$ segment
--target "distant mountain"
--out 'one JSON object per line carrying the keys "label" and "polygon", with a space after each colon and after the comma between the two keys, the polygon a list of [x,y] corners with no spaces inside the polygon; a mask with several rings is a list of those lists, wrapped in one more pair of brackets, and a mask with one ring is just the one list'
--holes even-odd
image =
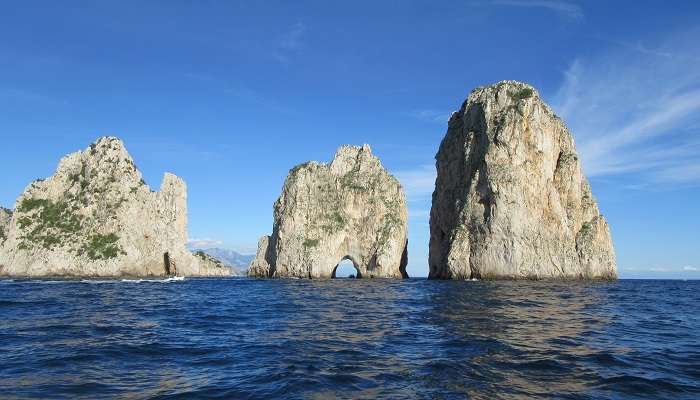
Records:
{"label": "distant mountain", "polygon": [[193,251],[202,251],[207,254],[218,259],[226,265],[232,267],[242,273],[247,269],[254,256],[253,254],[249,255],[244,255],[232,250],[217,248],[211,248],[207,249],[193,249]]}

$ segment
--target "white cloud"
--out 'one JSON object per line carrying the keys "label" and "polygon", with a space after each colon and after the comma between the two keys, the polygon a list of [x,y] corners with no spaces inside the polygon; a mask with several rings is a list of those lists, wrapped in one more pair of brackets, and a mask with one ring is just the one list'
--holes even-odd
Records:
{"label": "white cloud", "polygon": [[668,272],[672,271],[668,268],[662,267],[653,267],[648,269],[650,270],[648,271],[655,272]]}
{"label": "white cloud", "polygon": [[451,113],[429,109],[424,109],[420,110],[415,110],[410,114],[415,118],[425,121],[438,123],[446,125],[449,120]]}
{"label": "white cloud", "polygon": [[696,67],[700,57],[700,46],[696,30],[672,38],[654,47],[641,44],[630,45],[615,43],[615,50],[599,58],[575,60],[566,71],[564,82],[555,97],[554,108],[567,123],[576,137],[577,144],[587,175],[594,176],[636,174],[644,183],[685,184],[700,183],[700,69]]}
{"label": "white cloud", "polygon": [[554,0],[495,0],[488,2],[480,2],[475,4],[483,5],[504,6],[530,8],[538,8],[558,13],[566,17],[573,19],[582,19],[584,15],[582,8],[577,4],[571,2]]}
{"label": "white cloud", "polygon": [[212,239],[206,238],[192,238],[194,239],[189,239],[187,244],[189,248],[203,249],[215,247],[223,245],[223,241],[219,240]]}
{"label": "white cloud", "polygon": [[286,32],[279,38],[275,51],[273,53],[273,57],[282,63],[286,63],[290,61],[290,57],[301,50],[303,46],[303,40],[307,30],[307,26],[299,21],[288,28]]}
{"label": "white cloud", "polygon": [[393,174],[401,183],[404,188],[407,197],[409,201],[416,201],[425,199],[432,195],[434,188],[436,176],[436,171],[435,166],[428,164],[414,169],[397,171]]}
{"label": "white cloud", "polygon": [[288,30],[280,42],[280,47],[287,50],[296,50],[300,48],[302,43],[302,37],[306,31],[306,27],[303,23],[297,22]]}
{"label": "white cloud", "polygon": [[694,272],[700,271],[700,268],[691,266],[685,266],[681,269],[683,269],[683,271],[687,271]]}

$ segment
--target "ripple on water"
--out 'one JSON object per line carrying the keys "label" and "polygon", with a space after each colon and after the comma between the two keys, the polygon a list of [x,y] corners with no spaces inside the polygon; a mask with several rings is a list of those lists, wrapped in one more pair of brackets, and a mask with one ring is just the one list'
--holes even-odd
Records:
{"label": "ripple on water", "polygon": [[697,333],[700,329],[700,282],[624,281],[609,283],[515,282],[435,282],[423,280],[313,280],[188,279],[184,280],[154,280],[56,281],[0,280],[0,313],[0,397],[73,398],[480,398],[544,397],[551,398],[700,398],[700,354]]}

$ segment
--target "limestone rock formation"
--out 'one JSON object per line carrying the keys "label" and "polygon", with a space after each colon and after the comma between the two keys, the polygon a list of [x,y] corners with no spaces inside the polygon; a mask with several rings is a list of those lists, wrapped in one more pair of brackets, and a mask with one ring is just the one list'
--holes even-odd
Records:
{"label": "limestone rock formation", "polygon": [[615,256],[608,225],[599,211],[581,167],[572,136],[564,124],[542,100],[534,87],[514,81],[504,81],[493,85],[475,89],[459,111],[453,114],[436,157],[437,176],[430,218],[430,233],[429,278],[456,279],[615,279],[617,275]]}
{"label": "limestone rock formation", "polygon": [[0,206],[0,246],[2,246],[6,239],[8,234],[10,223],[12,216],[12,211],[4,208]]}
{"label": "limestone rock formation", "polygon": [[248,271],[248,276],[269,277],[330,278],[334,276],[337,265],[344,259],[351,260],[358,272],[357,277],[370,278],[375,277],[398,278],[407,277],[405,269],[407,261],[407,215],[404,191],[399,182],[385,170],[368,145],[360,147],[344,146],[337,150],[334,160],[329,165],[310,162],[296,166],[290,172],[285,182],[282,193],[274,207],[274,225],[272,235],[261,237],[257,254]]}
{"label": "limestone rock formation", "polygon": [[230,271],[187,251],[187,210],[186,185],[182,179],[166,173],[159,193],[149,189],[120,140],[112,137],[103,137],[83,151],[70,154],[61,160],[55,174],[47,179],[32,182],[18,199],[6,233],[7,238],[0,247],[0,275],[25,276],[70,276],[93,277],[143,276],[228,276]]}

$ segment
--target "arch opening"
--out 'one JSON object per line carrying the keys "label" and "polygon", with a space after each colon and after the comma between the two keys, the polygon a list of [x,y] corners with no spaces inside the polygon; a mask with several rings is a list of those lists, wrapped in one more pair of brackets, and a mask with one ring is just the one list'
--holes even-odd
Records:
{"label": "arch opening", "polygon": [[334,267],[331,278],[333,279],[340,278],[361,278],[361,274],[355,264],[349,256],[346,256]]}

